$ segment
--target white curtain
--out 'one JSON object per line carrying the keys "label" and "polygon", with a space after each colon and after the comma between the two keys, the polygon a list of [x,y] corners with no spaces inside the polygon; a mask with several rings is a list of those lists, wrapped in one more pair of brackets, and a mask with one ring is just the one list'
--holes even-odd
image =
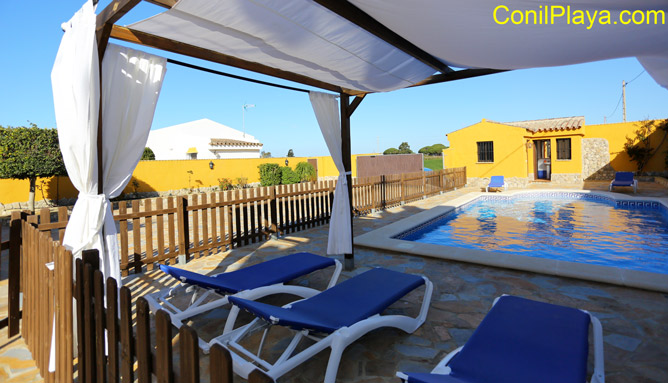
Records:
{"label": "white curtain", "polygon": [[104,196],[97,196],[98,176],[96,150],[99,103],[99,65],[97,45],[95,35],[96,19],[95,8],[89,0],[74,16],[69,22],[63,24],[64,33],[51,75],[53,91],[55,114],[61,151],[71,182],[80,192],[67,227],[64,244],[78,254],[85,248],[101,248],[100,230],[104,212]]}
{"label": "white curtain", "polygon": [[121,284],[117,238],[117,233],[112,214],[109,199],[119,196],[131,179],[134,170],[141,157],[146,144],[166,69],[166,59],[143,52],[113,44],[109,44],[105,52],[102,67],[102,93],[103,161],[104,210],[104,231],[106,246],[106,257],[101,257],[101,269],[105,271],[105,277],[112,276]]}
{"label": "white curtain", "polygon": [[334,95],[317,92],[310,92],[309,97],[319,125],[331,156],[339,173],[338,181],[335,190],[331,217],[330,221],[327,254],[352,254],[352,240],[350,224],[351,216],[347,180],[343,162],[341,150],[342,144],[338,103]]}
{"label": "white curtain", "polygon": [[79,195],[68,224],[63,244],[78,257],[83,249],[96,249],[100,251],[101,269],[105,277],[115,277],[120,284],[120,275],[116,231],[109,199],[118,196],[129,181],[144,149],[164,75],[166,63],[165,59],[127,48],[111,44],[107,48],[103,62],[103,173],[104,194],[98,194],[97,144],[97,130],[100,90],[98,51],[95,36],[96,19],[94,7],[90,0],[69,22],[62,25],[65,31],[52,72],[52,81],[57,124],[61,149],[68,174]]}

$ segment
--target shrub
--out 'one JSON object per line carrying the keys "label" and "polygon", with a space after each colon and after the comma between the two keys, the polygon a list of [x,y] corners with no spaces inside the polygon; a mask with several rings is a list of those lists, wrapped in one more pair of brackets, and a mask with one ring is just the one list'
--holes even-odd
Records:
{"label": "shrub", "polygon": [[236,180],[236,181],[238,188],[242,189],[248,187],[248,179],[245,177],[238,177]]}
{"label": "shrub", "polygon": [[272,186],[281,184],[282,172],[278,164],[270,163],[265,163],[258,166],[259,169],[261,186]]}
{"label": "shrub", "polygon": [[[635,132],[635,136],[631,137],[626,137],[627,141],[624,145],[624,149],[631,160],[637,163],[639,172],[642,172],[645,166],[656,153],[665,141],[668,134],[668,120],[659,121],[655,120],[643,120]],[[650,138],[654,133],[658,133],[659,131],[663,131],[663,136],[660,142],[656,148],[652,148]]]}
{"label": "shrub", "polygon": [[286,167],[281,167],[281,171],[282,175],[281,179],[281,183],[285,185],[297,183],[301,182],[300,181],[299,175],[289,167],[285,166]]}
{"label": "shrub", "polygon": [[310,182],[316,180],[316,171],[314,167],[310,163],[306,162],[299,162],[296,166],[295,171],[301,182]]}
{"label": "shrub", "polygon": [[227,190],[232,190],[234,187],[231,180],[228,178],[221,178],[223,179],[218,179],[219,182],[219,186],[220,190],[226,191]]}
{"label": "shrub", "polygon": [[387,148],[383,153],[383,155],[387,155],[400,154],[400,151],[398,149],[394,148]]}

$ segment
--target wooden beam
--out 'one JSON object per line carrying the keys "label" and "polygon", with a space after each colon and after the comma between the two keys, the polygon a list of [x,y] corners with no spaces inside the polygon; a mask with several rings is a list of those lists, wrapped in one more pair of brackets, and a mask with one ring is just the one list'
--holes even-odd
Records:
{"label": "wooden beam", "polygon": [[483,68],[485,69],[467,69],[463,70],[455,71],[445,74],[439,74],[429,77],[426,79],[411,86],[412,87],[422,86],[426,85],[452,81],[475,77],[487,75],[509,71],[508,70],[490,69]]}
{"label": "wooden beam", "polygon": [[111,37],[124,41],[151,47],[167,51],[234,67],[291,81],[338,93],[343,93],[355,96],[365,94],[365,92],[343,88],[338,86],[310,78],[306,76],[290,72],[275,68],[262,64],[241,59],[214,51],[158,36],[124,27],[114,25],[111,32]]}
{"label": "wooden beam", "polygon": [[149,3],[150,3],[170,9],[177,3],[177,0],[143,0],[145,1]]}
{"label": "wooden beam", "polygon": [[113,24],[116,22],[141,1],[142,0],[114,0],[97,15],[96,26],[96,36],[98,44],[98,50],[100,61],[104,55]]}
{"label": "wooden beam", "polygon": [[448,73],[453,71],[452,69],[430,54],[423,50],[388,28],[373,18],[369,15],[347,1],[339,0],[313,0],[318,4],[358,26],[407,54],[427,65],[442,73]]}
{"label": "wooden beam", "polygon": [[[349,96],[342,93],[340,96],[341,132],[341,151],[343,164],[348,186],[349,206],[351,215],[350,218],[351,243],[353,240],[353,201],[351,168],[352,170],[351,147],[350,124],[350,118],[348,113],[349,107]],[[350,254],[344,254],[344,268],[346,271],[350,271],[354,269],[354,248],[352,248]]]}
{"label": "wooden beam", "polygon": [[365,94],[363,94],[355,97],[352,102],[347,109],[348,118],[350,118],[356,109],[363,100],[365,96]]}

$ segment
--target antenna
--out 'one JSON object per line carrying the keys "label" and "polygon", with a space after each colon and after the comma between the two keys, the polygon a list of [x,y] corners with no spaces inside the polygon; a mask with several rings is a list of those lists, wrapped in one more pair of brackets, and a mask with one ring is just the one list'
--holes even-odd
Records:
{"label": "antenna", "polygon": [[248,108],[252,108],[255,107],[255,104],[248,104],[244,103],[242,106],[242,122],[243,136],[245,139],[245,112]]}

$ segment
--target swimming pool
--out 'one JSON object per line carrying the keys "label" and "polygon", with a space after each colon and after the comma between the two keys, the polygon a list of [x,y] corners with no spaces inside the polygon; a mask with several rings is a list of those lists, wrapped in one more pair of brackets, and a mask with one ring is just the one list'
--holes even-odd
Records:
{"label": "swimming pool", "polygon": [[513,253],[536,257],[594,264],[668,274],[668,209],[656,202],[625,204],[596,195],[569,193],[534,194],[511,197],[489,196],[479,198],[437,218],[394,237],[409,241]]}
{"label": "swimming pool", "polygon": [[471,193],[355,238],[356,245],[432,257],[597,281],[668,292],[668,202],[653,198],[640,198],[616,193],[566,190],[551,191],[519,191],[495,194],[483,193]]}

